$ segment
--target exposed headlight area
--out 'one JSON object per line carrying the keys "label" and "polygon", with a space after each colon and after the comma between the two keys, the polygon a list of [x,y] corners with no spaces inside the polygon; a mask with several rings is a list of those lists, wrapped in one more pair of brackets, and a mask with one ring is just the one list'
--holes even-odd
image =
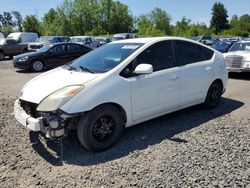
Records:
{"label": "exposed headlight area", "polygon": [[68,101],[74,96],[81,91],[85,87],[82,85],[71,85],[73,86],[68,86],[60,89],[48,96],[44,99],[42,101],[38,106],[37,109],[37,111],[46,112],[54,112]]}
{"label": "exposed headlight area", "polygon": [[23,57],[17,60],[19,62],[23,62],[28,60],[29,58],[30,57],[27,56]]}

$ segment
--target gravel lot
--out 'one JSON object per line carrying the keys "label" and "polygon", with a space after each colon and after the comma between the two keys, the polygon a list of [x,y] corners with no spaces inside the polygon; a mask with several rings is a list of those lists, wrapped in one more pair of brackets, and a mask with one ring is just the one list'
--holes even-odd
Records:
{"label": "gravel lot", "polygon": [[0,61],[0,183],[0,187],[75,187],[250,187],[250,96],[249,92],[250,86],[250,75],[232,75],[219,107],[213,110],[205,110],[197,106],[164,116],[127,129],[123,136],[115,146],[107,151],[98,153],[92,153],[87,151],[78,143],[75,132],[72,132],[68,138],[64,139],[64,161],[60,162],[60,144],[48,142],[42,139],[37,145],[31,143],[38,135],[31,134],[16,122],[12,114],[14,100],[24,83],[38,74],[15,70],[12,66],[10,61]]}

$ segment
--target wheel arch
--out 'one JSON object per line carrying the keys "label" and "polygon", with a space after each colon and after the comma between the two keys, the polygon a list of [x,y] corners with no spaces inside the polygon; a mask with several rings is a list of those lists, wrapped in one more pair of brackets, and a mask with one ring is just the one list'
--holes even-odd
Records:
{"label": "wheel arch", "polygon": [[113,106],[121,112],[124,122],[125,125],[127,121],[127,115],[125,110],[120,104],[112,102],[106,102],[108,103],[104,103],[99,105],[94,108],[96,108],[100,107],[104,105],[109,105]]}
{"label": "wheel arch", "polygon": [[30,62],[30,70],[32,67],[32,63],[37,60],[41,61],[43,64],[45,68],[47,66],[45,61],[41,58],[39,57],[35,57],[37,58],[33,58]]}

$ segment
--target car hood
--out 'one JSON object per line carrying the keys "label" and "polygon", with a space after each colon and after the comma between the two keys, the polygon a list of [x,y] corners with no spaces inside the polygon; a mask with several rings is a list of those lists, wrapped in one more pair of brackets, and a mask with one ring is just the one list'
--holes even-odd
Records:
{"label": "car hood", "polygon": [[25,85],[22,89],[19,95],[19,98],[25,101],[27,101],[38,104],[39,103],[46,97],[59,89],[60,89],[67,86],[72,85],[84,84],[96,78],[99,74],[95,74],[84,72],[82,72],[70,71],[61,67],[57,68],[42,74],[34,78],[27,83]]}
{"label": "car hood", "polygon": [[224,53],[224,57],[231,56],[241,56],[245,58],[250,59],[250,51],[232,51],[234,52],[229,52],[225,54]]}

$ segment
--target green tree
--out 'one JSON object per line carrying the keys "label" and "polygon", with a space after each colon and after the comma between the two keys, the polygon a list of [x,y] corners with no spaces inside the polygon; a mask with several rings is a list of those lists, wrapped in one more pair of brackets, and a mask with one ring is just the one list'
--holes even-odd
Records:
{"label": "green tree", "polygon": [[4,35],[6,38],[12,31],[13,33],[13,27],[9,25],[5,25],[7,26],[2,26],[1,29],[1,31]]}
{"label": "green tree", "polygon": [[58,31],[57,33],[57,26],[58,14],[55,9],[51,8],[44,16],[42,20],[42,27],[44,28],[43,30],[43,34],[46,35],[50,36],[51,35],[57,35]]}
{"label": "green tree", "polygon": [[42,34],[41,27],[39,20],[37,19],[35,15],[29,15],[31,16],[26,16],[23,22],[23,27],[25,32],[34,32],[39,34],[37,35],[41,35]]}
{"label": "green tree", "polygon": [[128,9],[128,6],[123,4],[118,1],[114,3],[113,4],[111,11],[110,25],[110,29],[109,32],[112,33],[129,32],[133,29],[133,19],[131,14]]}
{"label": "green tree", "polygon": [[141,35],[150,35],[154,36],[171,35],[171,27],[170,23],[171,19],[170,15],[167,14],[166,11],[163,10],[159,8],[156,8],[149,13],[145,15],[140,16],[138,20],[138,33]]}
{"label": "green tree", "polygon": [[213,5],[212,10],[212,17],[210,23],[210,28],[214,28],[215,30],[215,34],[219,34],[222,31],[229,28],[227,11],[223,4],[219,2],[217,2]]}
{"label": "green tree", "polygon": [[180,20],[182,21],[177,21],[173,31],[173,34],[176,36],[188,36],[188,31],[190,27],[191,20],[186,18],[187,17],[184,17]]}
{"label": "green tree", "polygon": [[13,20],[14,25],[18,28],[18,31],[22,32],[23,30],[22,25],[23,19],[21,14],[19,13],[21,12],[16,11],[12,11],[12,15],[14,16],[14,22]]}

